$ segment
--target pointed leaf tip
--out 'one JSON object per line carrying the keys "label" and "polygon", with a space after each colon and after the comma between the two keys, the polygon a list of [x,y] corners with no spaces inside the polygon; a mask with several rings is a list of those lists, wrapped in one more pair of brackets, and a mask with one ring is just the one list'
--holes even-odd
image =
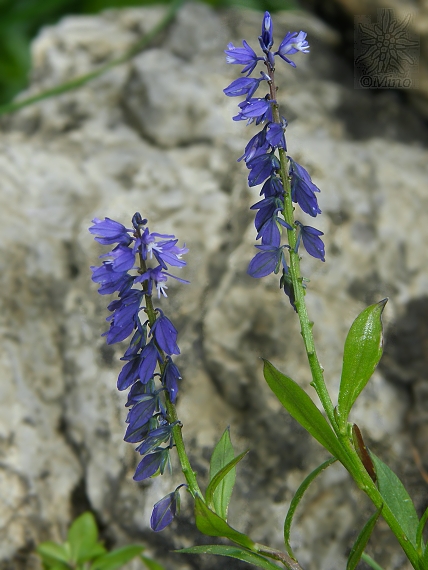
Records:
{"label": "pointed leaf tip", "polygon": [[346,424],[349,413],[359,395],[366,385],[373,373],[382,355],[383,349],[383,334],[381,317],[388,298],[368,307],[360,313],[351,326],[345,342],[342,371],[337,410],[339,420],[342,426]]}
{"label": "pointed leaf tip", "polygon": [[369,540],[378,519],[382,511],[382,507],[372,515],[363,528],[356,540],[352,548],[348,559],[347,564],[346,570],[354,570],[358,564],[363,554],[365,548]]}

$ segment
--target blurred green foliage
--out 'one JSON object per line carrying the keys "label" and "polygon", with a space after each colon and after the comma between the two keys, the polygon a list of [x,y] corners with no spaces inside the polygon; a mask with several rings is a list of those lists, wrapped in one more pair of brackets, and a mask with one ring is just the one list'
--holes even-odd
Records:
{"label": "blurred green foliage", "polygon": [[[30,65],[30,44],[31,40],[42,26],[53,24],[60,18],[68,14],[91,14],[110,8],[121,8],[129,6],[144,6],[152,4],[169,4],[171,0],[4,0],[0,0],[0,105],[9,101],[20,91],[26,87]],[[214,7],[240,6],[254,9],[276,11],[295,7],[295,0],[203,0],[208,4]]]}

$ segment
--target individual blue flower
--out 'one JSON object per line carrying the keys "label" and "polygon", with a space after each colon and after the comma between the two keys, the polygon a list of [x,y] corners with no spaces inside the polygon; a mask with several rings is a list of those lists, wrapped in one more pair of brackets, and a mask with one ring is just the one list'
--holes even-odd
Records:
{"label": "individual blue flower", "polygon": [[95,224],[89,228],[90,233],[95,234],[99,234],[94,238],[97,242],[103,245],[110,245],[115,243],[119,243],[124,245],[128,245],[132,242],[132,238],[127,234],[133,230],[127,228],[118,222],[106,217],[103,221],[95,217],[92,221]]}
{"label": "individual blue flower", "polygon": [[99,257],[109,257],[113,258],[112,267],[115,272],[126,272],[133,268],[135,264],[135,255],[132,249],[126,246],[119,244],[109,253],[105,254]]}
{"label": "individual blue flower", "polygon": [[297,252],[300,242],[300,238],[303,242],[303,244],[307,252],[312,256],[319,259],[324,262],[325,260],[325,248],[323,243],[319,236],[324,235],[321,231],[314,228],[310,226],[306,226],[302,224],[298,221],[295,222],[299,229],[299,233],[296,245],[296,250]]}
{"label": "individual blue flower", "polygon": [[137,429],[143,427],[152,417],[157,407],[158,403],[158,394],[146,394],[143,396],[141,396],[141,400],[130,409],[126,422],[132,427],[130,428]]}
{"label": "individual blue flower", "polygon": [[319,188],[313,183],[309,174],[304,168],[290,157],[288,157],[290,162],[289,174],[291,179],[291,190],[293,202],[298,203],[302,210],[306,213],[314,217],[321,213],[315,194],[316,192],[320,192]]}
{"label": "individual blue flower", "polygon": [[222,91],[229,97],[241,96],[245,95],[247,99],[252,97],[252,96],[258,88],[261,81],[268,79],[267,75],[262,73],[260,79],[245,77],[239,78],[235,80],[226,88]]}
{"label": "individual blue flower", "polygon": [[127,362],[123,367],[118,377],[117,383],[117,387],[119,391],[123,391],[131,386],[138,380],[139,376],[139,371],[141,362],[139,357],[135,357]]}
{"label": "individual blue flower", "polygon": [[133,384],[128,394],[128,399],[125,405],[127,407],[132,406],[140,401],[145,398],[146,394],[152,394],[155,392],[155,388],[154,383],[148,382],[150,383],[144,384],[138,380],[137,382]]}
{"label": "individual blue flower", "polygon": [[176,490],[163,498],[155,504],[152,513],[150,523],[152,530],[158,532],[162,530],[171,523],[175,516],[179,513],[180,503],[179,486]]}
{"label": "individual blue flower", "polygon": [[170,357],[166,356],[166,362],[162,376],[162,383],[168,392],[170,399],[173,404],[176,402],[178,391],[178,380],[182,379],[181,375],[177,367]]}
{"label": "individual blue flower", "polygon": [[144,440],[151,428],[150,424],[151,420],[156,421],[153,417],[148,423],[143,426],[138,428],[134,428],[133,426],[128,425],[127,429],[123,438],[125,442],[134,444],[140,442]]}
{"label": "individual blue flower", "polygon": [[266,129],[264,129],[252,137],[248,143],[245,148],[244,154],[238,159],[238,162],[244,159],[246,163],[257,156],[261,154],[266,154],[271,148],[269,144],[266,139]]}
{"label": "individual blue flower", "polygon": [[234,64],[244,65],[245,66],[240,73],[244,73],[248,72],[246,76],[250,75],[256,66],[258,61],[264,59],[257,56],[253,49],[251,48],[245,40],[243,40],[243,48],[236,47],[231,43],[228,44],[227,48],[229,49],[225,50],[227,63]]}
{"label": "individual blue flower", "polygon": [[109,294],[116,292],[122,293],[132,287],[134,278],[125,272],[118,272],[114,270],[112,261],[104,261],[100,267],[91,267],[92,273],[92,280],[101,285],[97,292],[102,295]]}
{"label": "individual blue flower", "polygon": [[266,245],[278,247],[280,246],[281,239],[281,235],[278,223],[278,219],[276,215],[273,215],[263,223],[259,229],[257,234],[256,239],[262,239],[261,244]]}
{"label": "individual blue flower", "polygon": [[287,150],[286,146],[285,133],[284,131],[286,124],[281,123],[274,123],[272,122],[267,125],[266,136],[267,141],[272,147],[277,148],[281,148]]}
{"label": "individual blue flower", "polygon": [[295,32],[288,32],[281,43],[277,52],[275,52],[275,55],[279,55],[282,59],[288,63],[293,67],[297,67],[295,63],[286,56],[288,55],[292,55],[299,51],[303,53],[308,53],[310,47],[306,39],[307,34],[301,30],[299,33]]}
{"label": "individual blue flower", "polygon": [[152,259],[153,253],[153,249],[155,246],[157,236],[164,239],[174,239],[175,235],[165,234],[151,233],[147,227],[146,227],[136,239],[134,246],[134,251],[135,253],[139,252],[144,260]]}
{"label": "individual blue flower", "polygon": [[281,199],[276,197],[271,197],[265,199],[254,205],[251,209],[259,209],[255,218],[255,226],[258,232],[256,239],[262,239],[262,245],[269,245],[279,247],[281,235],[279,226],[281,225],[288,229],[292,229],[290,225],[277,215],[282,212],[284,205]]}
{"label": "individual blue flower", "polygon": [[178,332],[172,323],[163,313],[160,309],[157,309],[160,315],[151,327],[151,333],[154,337],[158,345],[166,354],[170,355],[174,354],[179,355],[180,351],[176,341]]}
{"label": "individual blue flower", "polygon": [[266,276],[273,272],[278,273],[281,265],[287,270],[287,266],[284,253],[285,246],[277,247],[269,245],[259,245],[255,247],[261,250],[252,260],[249,265],[247,272],[249,275],[255,278],[261,278]]}
{"label": "individual blue flower", "polygon": [[147,269],[147,271],[135,278],[135,282],[143,282],[147,281],[147,291],[144,292],[149,295],[152,295],[153,287],[154,286],[158,294],[158,298],[160,298],[161,294],[165,297],[167,297],[166,290],[168,288],[165,284],[168,278],[171,277],[183,283],[189,283],[188,281],[177,277],[168,273],[162,270],[164,269],[159,265],[158,267],[152,269],[152,268]]}
{"label": "individual blue flower", "polygon": [[141,353],[141,358],[139,370],[139,376],[142,383],[145,384],[153,377],[158,361],[161,361],[161,356],[152,339],[144,348]]}
{"label": "individual blue flower", "polygon": [[177,421],[171,424],[167,424],[160,426],[153,430],[149,431],[146,437],[142,442],[136,449],[142,456],[152,451],[156,448],[162,443],[172,439],[172,430],[175,425],[177,425]]}
{"label": "individual blue flower", "polygon": [[129,321],[122,326],[116,326],[112,323],[109,330],[105,332],[102,336],[106,336],[106,341],[109,345],[121,342],[131,335],[135,327],[135,323],[133,321]]}
{"label": "individual blue flower", "polygon": [[131,289],[120,298],[109,304],[108,309],[114,312],[106,319],[110,324],[110,329],[102,335],[107,337],[107,344],[113,344],[122,341],[132,333],[134,329],[139,327],[138,313],[140,309],[140,304],[142,296],[142,291]]}
{"label": "individual blue flower", "polygon": [[273,24],[272,19],[269,12],[266,11],[263,18],[262,23],[262,29],[261,36],[259,36],[259,40],[261,48],[264,52],[268,52],[271,48],[273,44]]}
{"label": "individual blue flower", "polygon": [[137,330],[135,332],[132,338],[129,346],[121,360],[130,360],[134,359],[139,351],[144,347],[146,343],[147,333],[147,323],[141,325],[140,319],[136,319]]}
{"label": "individual blue flower", "polygon": [[136,325],[135,319],[140,309],[141,301],[143,297],[143,291],[135,289],[130,289],[123,294],[120,298],[113,301],[108,305],[108,310],[113,312],[113,315],[108,316],[106,320],[118,327],[126,326],[127,324],[131,322]]}
{"label": "individual blue flower", "polygon": [[280,164],[278,159],[273,152],[262,155],[258,155],[246,163],[251,172],[249,173],[248,180],[249,186],[252,187],[262,183],[270,176],[280,169]]}
{"label": "individual blue flower", "polygon": [[133,478],[136,481],[141,481],[151,477],[159,470],[162,475],[167,464],[169,459],[169,449],[167,448],[165,449],[159,449],[148,455],[146,455],[138,465],[135,474]]}
{"label": "individual blue flower", "polygon": [[167,264],[176,267],[182,267],[186,265],[185,261],[180,258],[189,251],[185,246],[181,248],[175,245],[179,241],[176,239],[172,240],[163,241],[152,244],[152,251],[155,257],[163,269],[167,269]]}
{"label": "individual blue flower", "polygon": [[264,98],[252,98],[244,101],[239,104],[240,111],[237,115],[233,117],[233,121],[248,120],[247,124],[252,123],[256,118],[256,123],[257,125],[266,121],[273,121],[272,106],[277,101]]}
{"label": "individual blue flower", "polygon": [[283,199],[284,195],[284,191],[281,179],[274,173],[267,179],[262,188],[259,195],[264,195],[266,198],[274,196]]}

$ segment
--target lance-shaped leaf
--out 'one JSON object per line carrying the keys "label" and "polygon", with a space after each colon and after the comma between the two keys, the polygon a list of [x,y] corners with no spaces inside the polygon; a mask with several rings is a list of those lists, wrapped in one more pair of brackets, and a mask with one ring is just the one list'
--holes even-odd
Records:
{"label": "lance-shaped leaf", "polygon": [[255,550],[255,543],[246,535],[237,531],[231,527],[221,518],[207,507],[205,503],[198,497],[195,498],[195,513],[196,525],[199,531],[209,536],[216,536],[229,538],[232,541],[250,550]]}
{"label": "lance-shaped leaf", "polygon": [[348,558],[346,570],[355,570],[356,567],[361,558],[365,548],[372,533],[378,519],[381,513],[382,509],[378,509],[369,519],[363,528],[356,540],[351,550],[350,554]]}
{"label": "lance-shaped leaf", "polygon": [[210,554],[230,557],[249,563],[265,570],[278,570],[279,567],[271,561],[256,553],[233,546],[227,545],[206,545],[202,546],[196,546],[175,551],[179,553],[192,554]]}
{"label": "lance-shaped leaf", "polygon": [[[211,480],[206,491],[206,499],[207,505],[217,513],[222,519],[227,520],[227,510],[232,490],[228,485],[222,485],[225,479],[232,470],[235,471],[235,465],[248,453],[248,449],[235,458],[223,467]],[[216,492],[218,492],[217,497],[217,501],[216,498]]]}
{"label": "lance-shaped leaf", "polygon": [[297,490],[290,504],[284,524],[284,540],[287,552],[294,560],[295,557],[290,544],[290,534],[293,518],[298,505],[300,502],[304,494],[314,479],[324,470],[337,460],[334,456],[320,465],[306,477]]}
{"label": "lance-shaped leaf", "polygon": [[417,532],[419,521],[414,505],[407,491],[398,477],[390,468],[371,452],[370,453],[376,472],[379,491],[386,504],[389,508],[402,529],[404,534],[413,545],[417,547]]}
{"label": "lance-shaped leaf", "polygon": [[[227,427],[213,451],[210,462],[210,486],[213,479],[228,463],[234,459],[235,455],[233,447],[230,438],[230,432]],[[215,490],[213,500],[213,505],[210,505],[211,501],[207,498],[207,502],[215,511],[220,517],[226,520],[228,508],[236,478],[236,471],[233,467],[221,481],[219,485]],[[208,488],[206,496],[208,497]]]}
{"label": "lance-shaped leaf", "polygon": [[388,299],[384,299],[378,303],[370,306],[363,310],[353,323],[350,329],[345,342],[342,372],[338,401],[337,413],[341,424],[345,424],[352,406],[372,375],[382,355],[382,340],[383,342],[381,315]]}
{"label": "lance-shaped leaf", "polygon": [[264,377],[269,386],[284,407],[290,414],[295,419],[318,441],[333,455],[339,459],[343,457],[344,453],[333,431],[322,414],[306,392],[294,381],[280,372],[268,361],[264,359]]}

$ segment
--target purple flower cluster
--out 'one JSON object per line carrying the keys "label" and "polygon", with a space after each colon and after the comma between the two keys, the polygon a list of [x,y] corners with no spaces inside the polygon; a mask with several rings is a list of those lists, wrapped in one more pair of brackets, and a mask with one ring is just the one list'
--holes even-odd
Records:
{"label": "purple flower cluster", "polygon": [[[294,67],[297,65],[288,57],[298,52],[309,53],[309,46],[304,32],[288,32],[276,52],[272,52],[273,40],[273,26],[270,14],[265,12],[259,42],[263,55],[259,57],[244,39],[242,47],[235,47],[231,42],[225,51],[227,62],[244,66],[242,70],[246,75],[233,81],[223,92],[228,96],[245,96],[245,100],[238,105],[239,113],[232,119],[236,121],[247,120],[247,124],[263,125],[262,130],[252,137],[246,147],[243,155],[239,160],[244,160],[249,171],[248,182],[250,187],[263,184],[260,194],[263,198],[250,209],[257,210],[255,225],[261,245],[255,246],[260,250],[249,264],[248,272],[251,276],[259,278],[282,270],[281,285],[294,307],[294,296],[285,256],[285,250],[290,246],[281,244],[282,228],[297,231],[296,253],[301,242],[310,255],[324,261],[325,253],[320,231],[296,221],[293,228],[284,218],[284,188],[281,176],[281,163],[277,153],[279,148],[284,154],[287,150],[285,135],[287,124],[286,118],[280,116],[277,102],[275,98],[276,92],[274,77],[276,55]],[[316,195],[319,190],[312,181],[308,172],[288,155],[287,174],[290,181],[292,201],[300,206],[302,211],[315,218],[320,212]],[[260,84],[265,81],[269,88],[269,93],[260,99],[254,96]],[[260,72],[260,78],[249,77],[260,61],[266,66],[266,72]]]}
{"label": "purple flower cluster", "polygon": [[[121,360],[125,362],[116,383],[119,390],[130,389],[126,405],[129,409],[126,421],[127,427],[124,440],[138,445],[136,449],[142,457],[135,472],[134,480],[141,481],[158,473],[163,474],[166,468],[170,466],[170,451],[173,446],[172,430],[178,422],[170,423],[163,398],[165,393],[172,404],[176,403],[180,373],[171,356],[181,354],[177,342],[177,330],[160,308],[152,310],[153,319],[141,319],[141,314],[150,315],[146,304],[156,291],[158,299],[162,295],[166,297],[166,283],[169,276],[184,283],[189,283],[167,272],[168,266],[180,268],[187,264],[181,257],[189,250],[185,247],[179,248],[175,236],[150,232],[146,220],[137,212],[132,219],[132,228],[128,228],[109,218],[92,220],[94,224],[89,230],[100,244],[114,246],[110,252],[100,257],[105,258],[100,267],[92,267],[92,280],[100,285],[98,292],[103,295],[117,292],[119,297],[107,306],[112,315],[106,317],[111,326],[105,334],[108,344],[119,343],[132,335],[129,346]],[[156,503],[152,516],[151,522],[153,530],[161,530],[170,523],[178,508],[178,490]],[[154,267],[148,267],[151,262],[157,263]]]}

